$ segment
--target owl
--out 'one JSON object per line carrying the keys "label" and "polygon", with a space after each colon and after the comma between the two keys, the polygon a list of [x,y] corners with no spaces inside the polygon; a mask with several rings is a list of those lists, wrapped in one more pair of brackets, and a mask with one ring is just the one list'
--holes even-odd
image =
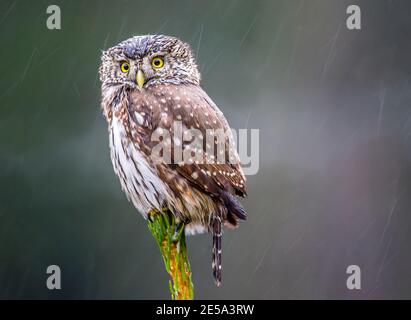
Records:
{"label": "owl", "polygon": [[[246,220],[246,212],[237,197],[246,197],[246,179],[240,165],[239,156],[235,150],[233,138],[227,121],[220,110],[200,86],[200,75],[192,50],[188,44],[174,37],[162,35],[147,35],[132,37],[103,52],[99,71],[102,96],[101,107],[108,124],[109,141],[112,164],[127,198],[146,219],[153,210],[166,210],[174,216],[177,223],[184,223],[186,235],[207,232],[212,234],[212,262],[213,276],[218,287],[221,282],[222,227],[235,228],[240,220]],[[211,132],[223,132],[222,138],[204,139]],[[194,138],[202,138],[196,147],[192,147]],[[193,138],[193,134],[186,139],[186,132],[194,132],[198,135]],[[158,134],[165,132],[169,134],[157,139]],[[176,136],[177,127],[184,133]],[[178,156],[177,149],[186,157]],[[161,142],[162,150],[158,151]],[[165,157],[166,152],[171,156]]]}

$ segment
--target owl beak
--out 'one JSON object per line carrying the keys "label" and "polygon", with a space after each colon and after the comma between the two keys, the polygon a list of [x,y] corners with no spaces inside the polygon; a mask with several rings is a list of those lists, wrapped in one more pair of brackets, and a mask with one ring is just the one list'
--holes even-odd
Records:
{"label": "owl beak", "polygon": [[140,89],[142,88],[145,82],[145,79],[143,71],[139,69],[136,76],[136,82],[137,84]]}

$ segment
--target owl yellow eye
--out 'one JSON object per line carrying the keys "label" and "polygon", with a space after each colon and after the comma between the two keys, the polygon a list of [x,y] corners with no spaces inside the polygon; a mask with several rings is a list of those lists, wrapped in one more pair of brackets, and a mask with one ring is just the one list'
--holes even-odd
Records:
{"label": "owl yellow eye", "polygon": [[164,59],[161,57],[156,57],[152,59],[151,63],[154,68],[162,68],[164,65]]}
{"label": "owl yellow eye", "polygon": [[128,73],[129,72],[130,66],[128,62],[122,62],[120,66],[121,71],[125,73]]}

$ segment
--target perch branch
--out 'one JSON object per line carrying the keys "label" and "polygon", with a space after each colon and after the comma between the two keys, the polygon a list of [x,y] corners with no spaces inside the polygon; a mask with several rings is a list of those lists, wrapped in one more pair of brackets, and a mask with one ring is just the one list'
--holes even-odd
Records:
{"label": "perch branch", "polygon": [[160,251],[162,255],[166,270],[170,277],[169,284],[170,293],[173,300],[192,300],[194,297],[194,291],[192,281],[192,275],[187,253],[185,234],[184,230],[185,228],[184,224],[176,224],[174,216],[166,209],[161,212],[156,210],[149,213],[148,226],[159,247]]}

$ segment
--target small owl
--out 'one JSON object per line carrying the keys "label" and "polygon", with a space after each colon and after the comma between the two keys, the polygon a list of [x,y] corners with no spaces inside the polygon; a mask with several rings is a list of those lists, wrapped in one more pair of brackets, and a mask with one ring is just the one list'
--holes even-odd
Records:
{"label": "small owl", "polygon": [[[127,197],[145,218],[154,210],[167,210],[172,213],[178,223],[184,223],[186,234],[208,232],[213,235],[212,264],[214,278],[217,285],[221,284],[221,257],[222,225],[231,228],[237,227],[239,220],[245,220],[246,213],[236,196],[246,197],[246,182],[227,121],[222,113],[200,86],[200,75],[190,46],[175,37],[159,35],[134,36],[103,52],[99,72],[102,85],[102,110],[108,124],[109,140],[112,164]],[[192,139],[184,139],[186,131],[195,130],[200,138],[206,137],[210,131],[224,131],[223,141],[218,138],[200,143],[202,148],[193,148]],[[153,134],[166,131],[170,133],[162,139],[154,139]],[[171,156],[166,162],[164,157],[165,148],[169,146]],[[155,156],[154,155],[160,140],[164,149]],[[182,137],[176,134],[176,122],[183,133]],[[178,149],[187,157],[179,157],[174,151]]]}

